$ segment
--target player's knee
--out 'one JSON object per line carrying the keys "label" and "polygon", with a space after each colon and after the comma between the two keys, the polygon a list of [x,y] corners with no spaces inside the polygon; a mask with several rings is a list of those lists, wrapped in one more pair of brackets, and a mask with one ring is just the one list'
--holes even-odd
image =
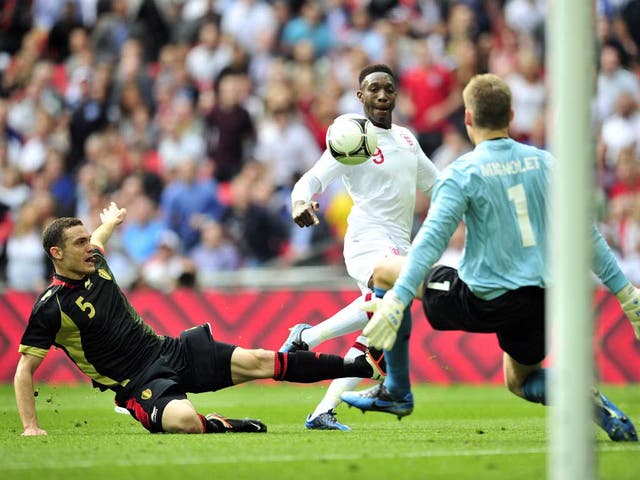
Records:
{"label": "player's knee", "polygon": [[374,267],[373,274],[373,282],[376,287],[381,288],[388,290],[392,288],[394,284],[396,277],[396,269],[388,262],[383,262],[378,264]]}
{"label": "player's knee", "polygon": [[168,433],[184,433],[191,434],[203,432],[203,425],[201,420],[194,408],[192,406],[176,402],[170,402],[165,409],[162,416],[162,430]]}

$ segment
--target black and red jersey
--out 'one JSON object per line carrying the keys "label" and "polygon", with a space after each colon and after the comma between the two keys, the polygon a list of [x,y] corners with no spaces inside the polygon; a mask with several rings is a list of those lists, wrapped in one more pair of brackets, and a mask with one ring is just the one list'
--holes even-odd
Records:
{"label": "black and red jersey", "polygon": [[74,280],[55,275],[52,283],[39,297],[34,306],[20,344],[19,351],[44,358],[52,345],[62,348],[72,361],[102,389],[109,388],[117,391],[143,370],[157,358],[166,339],[156,334],[150,326],[145,323],[129,302],[115,281],[102,252],[96,248],[94,253],[96,272],[79,280]]}

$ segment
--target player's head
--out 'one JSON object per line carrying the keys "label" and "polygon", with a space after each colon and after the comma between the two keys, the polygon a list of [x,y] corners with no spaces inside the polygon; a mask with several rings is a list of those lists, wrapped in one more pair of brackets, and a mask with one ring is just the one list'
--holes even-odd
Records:
{"label": "player's head", "polygon": [[80,219],[73,217],[64,217],[53,220],[44,230],[42,236],[42,244],[46,253],[53,262],[56,273],[74,279],[78,279],[95,272],[94,260],[90,243],[90,235]]}
{"label": "player's head", "polygon": [[482,74],[474,76],[463,90],[463,96],[465,108],[465,122],[470,138],[474,140],[471,130],[498,131],[507,130],[513,115],[511,104],[511,92],[507,84],[495,74]]}
{"label": "player's head", "polygon": [[391,68],[383,64],[375,64],[366,66],[362,69],[359,75],[359,89],[357,92],[357,96],[362,103],[364,112],[367,118],[376,126],[387,129],[391,127],[392,117],[392,112],[395,107],[396,96],[397,96],[395,76]]}

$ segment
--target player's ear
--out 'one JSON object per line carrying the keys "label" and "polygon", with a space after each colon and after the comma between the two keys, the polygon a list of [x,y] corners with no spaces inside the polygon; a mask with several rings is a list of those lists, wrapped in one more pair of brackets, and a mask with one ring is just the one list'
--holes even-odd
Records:
{"label": "player's ear", "polygon": [[357,98],[363,103],[364,103],[363,96],[363,94],[361,90],[357,90],[356,93]]}
{"label": "player's ear", "polygon": [[514,115],[514,111],[512,108],[510,111],[509,122],[511,123],[513,121]]}
{"label": "player's ear", "polygon": [[63,256],[63,252],[61,248],[57,246],[53,246],[49,248],[49,253],[52,259],[59,260],[61,260]]}
{"label": "player's ear", "polygon": [[464,118],[465,125],[469,126],[473,126],[472,121],[473,117],[473,113],[471,110],[467,109],[465,109]]}

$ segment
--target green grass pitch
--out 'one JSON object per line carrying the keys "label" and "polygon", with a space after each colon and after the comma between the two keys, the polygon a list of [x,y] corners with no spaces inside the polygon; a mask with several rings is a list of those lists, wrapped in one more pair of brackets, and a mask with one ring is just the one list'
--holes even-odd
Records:
{"label": "green grass pitch", "polygon": [[[378,413],[362,413],[343,404],[338,409],[339,419],[353,428],[350,432],[306,431],[303,420],[326,390],[327,383],[303,386],[266,382],[241,386],[214,393],[190,396],[200,412],[215,411],[231,417],[249,416],[262,419],[269,426],[268,434],[184,435],[151,435],[129,417],[114,413],[112,395],[83,387],[40,385],[37,401],[40,423],[50,434],[46,437],[22,438],[11,385],[0,386],[0,478],[4,480],[23,479],[185,479],[294,479],[298,480],[381,479],[510,479],[545,479],[547,441],[545,408],[517,399],[500,386],[413,386],[417,405],[414,413],[400,422],[390,415]],[[601,479],[623,480],[640,478],[640,444],[613,443],[594,425],[597,475]],[[602,388],[640,426],[640,385]]]}

